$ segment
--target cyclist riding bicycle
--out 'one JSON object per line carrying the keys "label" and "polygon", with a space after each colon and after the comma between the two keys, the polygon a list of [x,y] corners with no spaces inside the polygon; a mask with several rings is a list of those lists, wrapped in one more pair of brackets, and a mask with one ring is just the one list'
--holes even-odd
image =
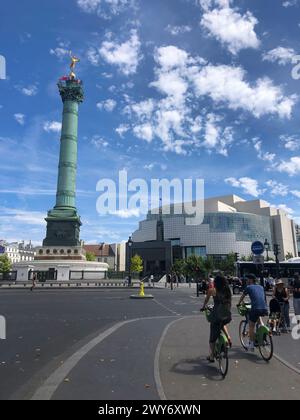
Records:
{"label": "cyclist riding bicycle", "polygon": [[255,275],[251,274],[247,276],[247,286],[243,293],[238,305],[239,306],[243,303],[246,296],[249,296],[251,303],[251,309],[249,313],[249,336],[250,336],[248,348],[249,351],[254,351],[255,331],[255,327],[258,321],[262,325],[261,317],[268,315],[268,309],[266,301],[265,293],[264,288],[256,283],[257,280]]}
{"label": "cyclist riding bicycle", "polygon": [[231,290],[226,279],[219,275],[215,279],[214,284],[214,288],[209,289],[203,306],[201,310],[203,312],[206,308],[211,297],[213,298],[214,302],[214,307],[211,314],[210,334],[210,338],[209,342],[210,346],[210,354],[207,359],[210,363],[214,363],[215,345],[220,335],[222,330],[223,330],[228,340],[230,347],[232,342],[226,325],[230,323],[232,319],[231,312],[231,305],[232,299]]}

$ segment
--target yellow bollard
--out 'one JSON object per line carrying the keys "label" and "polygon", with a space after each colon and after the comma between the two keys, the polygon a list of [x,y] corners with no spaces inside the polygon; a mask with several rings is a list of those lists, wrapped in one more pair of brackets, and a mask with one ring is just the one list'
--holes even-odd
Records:
{"label": "yellow bollard", "polygon": [[144,282],[141,282],[140,285],[140,291],[139,295],[142,299],[143,298],[145,297],[144,286]]}

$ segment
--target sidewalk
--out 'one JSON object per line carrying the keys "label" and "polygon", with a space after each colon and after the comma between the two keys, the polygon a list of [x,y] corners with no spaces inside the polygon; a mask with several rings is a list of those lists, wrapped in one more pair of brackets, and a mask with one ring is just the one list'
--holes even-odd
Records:
{"label": "sidewalk", "polygon": [[207,321],[203,318],[193,318],[180,320],[171,326],[163,343],[160,356],[160,372],[163,389],[168,400],[192,400],[207,399],[211,400],[224,399],[255,399],[259,400],[274,399],[282,400],[299,399],[300,387],[300,375],[285,366],[275,358],[268,364],[263,361],[258,354],[250,354],[242,350],[237,335],[238,319],[234,319],[230,327],[233,336],[234,346],[230,353],[230,365],[228,377],[224,380],[221,379],[214,364],[209,364],[206,360],[208,349],[208,325],[203,324]]}

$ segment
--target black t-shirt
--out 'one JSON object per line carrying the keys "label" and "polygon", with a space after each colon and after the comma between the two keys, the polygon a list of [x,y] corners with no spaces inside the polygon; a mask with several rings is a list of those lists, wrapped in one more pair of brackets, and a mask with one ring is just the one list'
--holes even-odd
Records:
{"label": "black t-shirt", "polygon": [[294,280],[293,285],[293,297],[296,299],[300,299],[300,280],[298,279],[299,280]]}

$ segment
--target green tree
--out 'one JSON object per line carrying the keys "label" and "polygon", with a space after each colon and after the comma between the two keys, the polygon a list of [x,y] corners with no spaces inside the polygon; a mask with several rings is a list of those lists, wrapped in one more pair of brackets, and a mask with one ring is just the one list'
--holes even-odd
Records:
{"label": "green tree", "polygon": [[138,255],[136,255],[131,258],[131,271],[134,273],[141,273],[143,270],[143,261],[141,257]]}
{"label": "green tree", "polygon": [[214,258],[210,257],[210,256],[205,259],[204,259],[203,263],[206,275],[207,279],[209,275],[215,268]]}
{"label": "green tree", "polygon": [[196,281],[198,281],[205,276],[206,272],[204,264],[204,261],[202,257],[194,255],[191,256],[186,259],[186,271],[188,275],[193,277]]}
{"label": "green tree", "polygon": [[286,257],[285,255],[285,260],[288,260],[294,258],[293,254],[289,252],[290,253],[287,253]]}
{"label": "green tree", "polygon": [[89,252],[86,252],[86,260],[90,262],[92,262],[96,261],[96,257],[93,253]]}
{"label": "green tree", "polygon": [[234,275],[235,271],[235,269],[236,257],[234,253],[231,253],[227,255],[226,258],[219,261],[218,261],[216,265],[219,270],[223,272],[224,272],[225,275]]}
{"label": "green tree", "polygon": [[186,264],[185,260],[180,259],[176,259],[172,267],[172,272],[176,274],[178,276],[182,275],[186,273]]}
{"label": "green tree", "polygon": [[7,255],[2,255],[4,256],[0,256],[0,273],[9,273],[7,272],[11,271],[12,266],[11,262],[8,257]]}

